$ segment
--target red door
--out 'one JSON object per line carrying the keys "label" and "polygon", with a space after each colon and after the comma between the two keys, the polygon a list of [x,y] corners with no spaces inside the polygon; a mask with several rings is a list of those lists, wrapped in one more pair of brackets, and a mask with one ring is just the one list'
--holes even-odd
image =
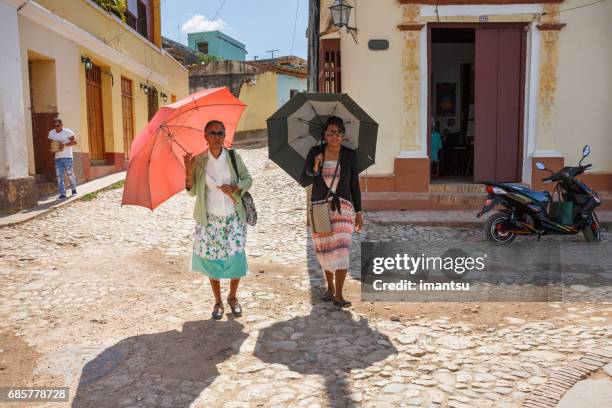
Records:
{"label": "red door", "polygon": [[475,34],[475,130],[474,163],[474,182],[488,181],[513,182],[520,180],[521,148],[522,104],[521,99],[523,95],[521,88],[523,84],[522,70],[523,64],[523,29],[519,27],[509,28],[477,28]]}

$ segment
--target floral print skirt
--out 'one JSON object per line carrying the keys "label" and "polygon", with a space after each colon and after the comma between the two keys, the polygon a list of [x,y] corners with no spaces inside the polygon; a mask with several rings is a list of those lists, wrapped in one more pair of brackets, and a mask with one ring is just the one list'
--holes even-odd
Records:
{"label": "floral print skirt", "polygon": [[240,278],[246,275],[248,268],[245,251],[247,224],[242,222],[236,212],[227,216],[219,216],[208,213],[207,218],[207,225],[197,224],[195,229],[192,259],[192,270],[203,274],[213,279],[229,279]]}

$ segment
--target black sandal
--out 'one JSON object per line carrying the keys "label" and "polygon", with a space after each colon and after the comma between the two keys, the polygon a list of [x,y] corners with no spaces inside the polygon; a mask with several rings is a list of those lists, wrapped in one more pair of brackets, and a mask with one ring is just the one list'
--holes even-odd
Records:
{"label": "black sandal", "polygon": [[347,308],[353,305],[352,304],[350,301],[348,301],[343,299],[341,300],[335,300],[333,301],[333,305],[340,308]]}
{"label": "black sandal", "polygon": [[[242,314],[242,309],[239,303],[238,302],[236,297],[232,298],[227,297],[227,302],[231,309],[233,315],[239,318]],[[235,301],[233,306],[231,301]]]}
{"label": "black sandal", "polygon": [[212,318],[215,320],[219,320],[223,318],[224,312],[224,308],[222,302],[219,302],[215,303],[212,313]]}

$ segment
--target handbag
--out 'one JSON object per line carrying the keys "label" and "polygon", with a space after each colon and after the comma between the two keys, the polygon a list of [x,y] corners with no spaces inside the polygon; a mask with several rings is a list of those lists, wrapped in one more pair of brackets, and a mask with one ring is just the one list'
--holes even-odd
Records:
{"label": "handbag", "polygon": [[[309,212],[310,222],[313,232],[318,233],[328,233],[332,231],[331,222],[331,211],[329,199],[331,192],[331,187],[330,188],[324,201],[312,202]],[[336,176],[337,176],[340,160],[338,160],[330,186],[333,186]]]}
{"label": "handbag", "polygon": [[[251,194],[247,191],[242,194],[241,198],[246,214],[246,220],[247,224],[252,226],[256,225],[257,221],[257,213],[253,198]],[[237,176],[240,182],[241,178],[237,168],[234,150],[228,150],[232,165]]]}
{"label": "handbag", "polygon": [[570,201],[563,201],[560,190],[560,187],[557,185],[553,194],[556,193],[558,197],[558,201],[552,201],[549,206],[549,217],[554,221],[560,224],[565,225],[571,225],[573,222],[573,203]]}

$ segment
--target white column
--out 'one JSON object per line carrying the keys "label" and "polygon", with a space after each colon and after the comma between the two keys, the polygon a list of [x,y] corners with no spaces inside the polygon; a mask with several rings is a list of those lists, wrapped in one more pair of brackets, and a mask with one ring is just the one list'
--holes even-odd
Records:
{"label": "white column", "polygon": [[2,21],[2,35],[0,35],[0,48],[2,52],[2,69],[0,69],[0,177],[13,178],[28,177],[28,154],[26,138],[22,69],[17,9],[22,2],[10,0],[0,0],[0,21]]}

